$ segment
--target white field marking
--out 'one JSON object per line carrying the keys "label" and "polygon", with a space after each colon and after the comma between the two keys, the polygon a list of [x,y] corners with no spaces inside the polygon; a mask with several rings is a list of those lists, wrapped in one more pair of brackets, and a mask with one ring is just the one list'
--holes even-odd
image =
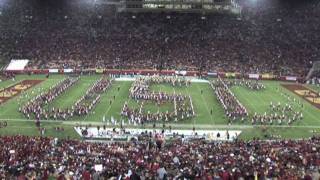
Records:
{"label": "white field marking", "polygon": [[[0,89],[5,89],[10,87],[23,81],[24,80],[26,79],[22,79],[18,81],[16,81],[13,83],[6,85],[8,86],[2,87]],[[4,82],[6,81],[1,81]]]}
{"label": "white field marking", "polygon": [[[176,105],[177,107],[176,100],[177,99],[174,99],[174,112],[177,116],[177,110]],[[174,94],[176,94],[175,87],[173,85]]]}
{"label": "white field marking", "polygon": [[[191,96],[188,90],[189,89],[187,86],[184,90],[186,93],[187,94],[190,96]],[[196,123],[195,124],[196,120],[195,119],[193,119],[197,117],[195,116],[193,117],[192,121],[192,124],[195,125]],[[195,112],[194,108],[193,111]],[[212,116],[211,119],[212,121]],[[190,84],[190,86],[191,86],[191,85]]]}
{"label": "white field marking", "polygon": [[[5,105],[13,100],[19,99],[24,93],[27,93],[31,92],[37,88],[40,88],[44,86],[43,83],[48,80],[50,80],[52,79],[48,79],[46,80],[44,80],[41,82],[26,90],[27,91],[22,91],[21,93],[16,96],[15,96],[12,98],[8,99],[5,103],[1,104],[0,103],[0,107],[4,107]],[[23,97],[22,101],[24,102],[22,103],[25,103],[36,96],[35,94],[34,96],[26,98]],[[0,112],[0,115],[2,115],[8,111],[10,109],[8,108],[7,107],[6,111],[4,111]],[[29,79],[24,79],[22,80],[20,80],[19,83],[23,81],[23,80],[31,80]],[[13,84],[9,86],[9,87],[14,85],[18,83],[13,83]]]}
{"label": "white field marking", "polygon": [[[304,113],[308,114],[314,118],[314,120],[318,120],[317,119],[316,115],[315,115],[309,111],[311,108],[316,108],[317,110],[317,107],[316,107],[309,102],[305,99],[299,96],[288,90],[288,91],[294,95],[296,97],[298,97],[303,100],[300,100],[301,103],[303,103],[303,109],[301,111]],[[308,109],[304,108],[307,106],[311,106],[307,108]],[[302,121],[304,122],[304,118]]]}
{"label": "white field marking", "polygon": [[[305,99],[302,97],[297,95],[291,91],[285,88],[283,88],[286,92],[291,94],[291,98],[293,96],[294,98],[299,99],[300,99],[300,102],[303,103],[303,107],[302,112],[308,114],[314,118],[315,121],[317,118],[313,113],[309,112],[309,110],[308,109],[313,108],[317,108],[314,106]],[[301,121],[305,123],[303,124],[307,124],[303,121],[305,120],[305,116],[304,115],[304,119]],[[311,106],[307,109],[305,107],[305,106]]]}
{"label": "white field marking", "polygon": [[[307,123],[302,119],[302,121],[299,120],[292,123],[296,123],[301,122],[302,124],[302,125],[306,126],[311,124]],[[297,106],[295,105],[297,105],[295,101],[294,103],[292,103],[294,109],[296,110]],[[291,102],[287,100],[289,99],[285,98],[283,99],[286,99],[286,103],[291,104]],[[271,99],[271,95],[269,94],[266,95]],[[281,97],[282,99],[283,97],[282,95]],[[291,94],[290,97],[292,97]]]}
{"label": "white field marking", "polygon": [[[207,80],[199,79],[191,77],[187,77],[185,78],[192,81],[190,82],[201,83],[209,83],[209,81]],[[115,81],[135,81],[136,78],[134,77],[123,77],[119,78],[115,78]]]}
{"label": "white field marking", "polygon": [[[205,83],[203,82],[209,83],[209,81],[207,80],[197,79],[188,77],[191,79],[191,82],[200,82]],[[116,81],[134,81],[135,78],[116,78]],[[278,126],[281,127],[308,127],[312,128],[313,127],[317,128],[320,127],[320,126],[316,126],[309,125],[305,126]],[[49,78],[51,79],[47,79],[44,81],[52,81],[61,78]],[[28,90],[29,91],[33,89],[37,86],[43,86],[42,82],[34,87]],[[91,81],[93,80],[86,79],[82,79],[82,81]],[[105,114],[106,114],[110,111],[111,107],[112,106],[110,106]],[[304,101],[306,100],[304,99],[299,96],[297,96],[298,98],[303,100]],[[57,120],[52,120],[53,122],[57,122]],[[16,97],[14,97],[14,99],[20,96],[20,95]],[[309,114],[311,113],[307,111],[308,115]],[[12,84],[16,84],[18,82],[16,82]],[[314,117],[315,117],[312,113],[311,115]],[[62,120],[61,120],[61,122],[66,122]],[[129,103],[130,101],[132,99],[129,99]],[[30,121],[28,120],[24,119],[27,121]],[[272,126],[270,127],[274,127],[276,126]],[[20,82],[23,80],[18,81]],[[293,92],[288,91],[291,93]],[[206,108],[208,109],[207,105]],[[2,113],[0,113],[0,114],[4,114]],[[8,120],[10,120],[9,118]],[[23,120],[22,118],[21,120]],[[243,126],[242,124],[241,126]],[[203,97],[202,98],[203,100]],[[47,120],[46,121],[47,123]]]}
{"label": "white field marking", "polygon": [[[311,125],[307,123],[306,124],[304,120],[300,121],[296,121],[295,123],[297,122],[301,122],[302,123],[304,127],[311,126]],[[264,99],[259,96],[257,97],[260,101],[265,102]],[[286,103],[290,103],[289,102],[286,98],[283,98],[283,96],[280,97],[286,100],[282,100],[285,101]],[[254,107],[253,103],[251,102],[247,102],[251,105],[248,106]],[[249,96],[251,96],[249,95],[254,93],[250,91],[248,92]],[[267,95],[271,101],[272,98],[271,97],[270,99],[271,95]],[[249,110],[253,111],[252,110],[254,109],[249,108]],[[311,115],[314,117],[315,117],[312,113]],[[288,91],[291,93],[293,92]],[[247,95],[244,96],[248,97]],[[309,112],[306,113],[310,114]],[[247,108],[246,105],[245,107]],[[290,127],[289,125],[288,127]]]}
{"label": "white field marking", "polygon": [[[17,130],[20,129],[37,129],[37,127],[35,126],[10,126],[10,128],[16,128]],[[5,130],[5,129],[4,128],[4,130]],[[1,134],[1,133],[0,132],[0,134]]]}
{"label": "white field marking", "polygon": [[[71,100],[64,103],[63,103],[62,107],[66,106],[66,104],[69,104],[70,103],[72,107],[87,91],[92,87],[89,85],[94,85],[97,80],[98,79],[89,79],[85,80],[81,78],[79,78],[79,80],[74,85],[70,87],[53,101],[60,101],[59,98],[60,98],[64,95],[69,93],[75,89],[72,88],[79,88],[78,86],[83,84],[86,88],[87,87],[83,94],[79,97],[76,97],[75,101],[73,97]],[[88,114],[86,115],[84,121],[88,115]],[[55,103],[53,102],[52,101],[49,105],[49,107],[51,103]],[[71,107],[69,106],[67,107],[65,107],[65,109],[69,107]],[[80,83],[80,81],[83,82],[85,83]],[[61,106],[60,103],[59,106]],[[54,102],[57,103],[59,102]],[[54,105],[53,107],[55,107]],[[88,83],[89,82],[91,83]]]}
{"label": "white field marking", "polygon": [[[105,112],[103,116],[107,116],[105,115],[108,114],[110,110],[113,105],[114,101],[113,101],[111,105],[109,105],[109,106],[106,112]],[[120,90],[116,93],[115,97],[117,98],[120,93],[121,89],[124,89],[122,88],[121,87],[124,85],[120,85],[120,86]],[[112,88],[112,87],[111,86],[111,88]]]}
{"label": "white field marking", "polygon": [[[311,126],[313,125],[307,126],[303,126],[291,125],[293,126],[285,125],[226,125],[218,124],[214,126],[207,126],[211,124],[199,124],[195,127],[199,128],[208,129],[215,129],[220,128],[231,129],[235,128],[244,129],[249,129],[262,127],[277,128],[305,128],[316,129],[320,129],[320,126]],[[81,121],[72,121],[56,120],[52,120],[48,119],[50,120],[43,120],[40,122],[45,123],[61,123],[64,125],[74,125],[84,123]],[[33,120],[23,119],[0,119],[0,121],[7,121],[8,123],[13,122],[33,122]],[[187,123],[189,124],[178,124],[174,123],[170,124],[171,123],[167,124],[173,127],[179,127],[192,128],[194,124]],[[99,125],[105,125],[105,123],[99,122],[91,122],[91,121],[86,123],[86,124]],[[146,124],[147,127],[152,126],[152,124]],[[139,126],[132,126],[133,127],[141,127]],[[8,127],[13,127],[9,125]],[[23,126],[18,126],[21,127],[25,127]],[[130,126],[128,126],[128,127],[132,127]]]}
{"label": "white field marking", "polygon": [[[202,95],[200,92],[201,99],[202,97],[203,102],[205,102],[205,106],[207,110],[209,115],[211,116],[211,120],[213,124],[214,126],[215,124],[215,123],[212,118],[213,118],[210,113],[210,111],[208,107],[208,103],[207,102]],[[201,88],[200,90],[199,86],[197,86],[197,88],[201,93]]]}
{"label": "white field marking", "polygon": [[[81,79],[79,79],[79,81],[77,83],[70,87],[68,89],[55,99],[49,104],[47,104],[51,107],[56,107],[54,106],[50,106],[51,103],[53,104],[58,103],[58,105],[56,106],[65,107],[64,109],[70,108],[70,107],[74,105],[76,101],[78,101],[81,97],[85,95],[85,93],[93,86],[89,86],[92,85],[96,82],[95,81],[90,83],[80,83]],[[84,87],[83,88],[87,87],[83,93],[79,94],[79,97],[77,97],[77,96],[73,98],[69,101],[65,101],[61,100],[62,97],[67,95],[71,93],[70,92],[74,91],[75,87],[76,89],[80,88],[78,86],[83,84]],[[66,104],[69,104],[70,102],[70,105],[66,106]],[[63,102],[65,103],[62,103]]]}

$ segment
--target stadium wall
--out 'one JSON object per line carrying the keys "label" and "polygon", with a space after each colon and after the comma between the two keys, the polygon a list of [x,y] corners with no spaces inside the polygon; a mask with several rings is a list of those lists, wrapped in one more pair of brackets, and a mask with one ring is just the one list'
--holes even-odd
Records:
{"label": "stadium wall", "polygon": [[175,75],[192,76],[213,77],[217,77],[219,76],[223,78],[243,78],[248,79],[271,80],[289,81],[296,82],[304,82],[304,78],[295,76],[278,76],[271,73],[257,74],[243,74],[235,72],[210,72],[188,71],[162,70],[162,71],[157,70],[145,69],[25,69],[27,70],[9,71],[5,71],[7,72],[19,74],[68,74],[72,73],[76,74],[85,73],[94,73],[98,74],[117,75],[152,75],[157,74],[170,76]]}

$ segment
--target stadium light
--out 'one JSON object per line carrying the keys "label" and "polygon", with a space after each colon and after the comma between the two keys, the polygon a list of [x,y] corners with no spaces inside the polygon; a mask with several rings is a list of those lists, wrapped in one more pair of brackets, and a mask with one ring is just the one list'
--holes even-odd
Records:
{"label": "stadium light", "polygon": [[7,0],[0,0],[0,5],[1,5],[5,4]]}

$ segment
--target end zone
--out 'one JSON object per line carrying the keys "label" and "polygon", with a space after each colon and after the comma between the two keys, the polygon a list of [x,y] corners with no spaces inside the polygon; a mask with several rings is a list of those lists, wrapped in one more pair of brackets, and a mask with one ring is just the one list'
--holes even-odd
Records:
{"label": "end zone", "polygon": [[18,95],[22,92],[29,89],[34,86],[42,82],[44,80],[24,80],[22,81],[17,83],[9,87],[1,89],[0,92],[0,104],[4,103],[14,97]]}
{"label": "end zone", "polygon": [[297,95],[301,97],[317,108],[320,109],[320,93],[317,92],[311,89],[299,84],[280,84],[284,87]]}

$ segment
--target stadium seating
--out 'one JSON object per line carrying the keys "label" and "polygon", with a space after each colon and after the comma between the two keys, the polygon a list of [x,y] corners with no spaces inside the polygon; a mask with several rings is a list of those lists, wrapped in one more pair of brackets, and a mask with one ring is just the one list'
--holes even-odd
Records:
{"label": "stadium seating", "polygon": [[164,14],[138,14],[134,20],[130,14],[114,14],[115,9],[111,6],[95,6],[81,5],[61,8],[57,7],[50,7],[44,12],[36,7],[15,0],[8,2],[9,8],[2,10],[0,31],[2,59],[30,59],[32,63],[29,68],[81,68],[105,68],[174,69],[218,71],[256,73],[273,73],[285,75],[306,75],[311,62],[319,59],[319,19],[320,8],[318,1],[311,1],[307,3],[287,3],[277,4],[275,0],[265,2],[253,3],[249,1],[239,1],[243,8],[241,17],[233,15],[207,15],[206,20],[201,20],[200,15],[188,14],[172,14],[168,20]]}
{"label": "stadium seating", "polygon": [[[4,118],[0,121],[0,179],[49,179],[68,180],[78,179],[91,180],[110,179],[139,180],[151,179],[162,180],[171,179],[210,180],[303,179],[307,180],[320,179],[320,143],[318,117],[318,110],[303,100],[309,98],[308,94],[314,94],[312,101],[318,100],[320,95],[306,88],[299,99],[280,83],[261,85],[258,78],[275,79],[273,74],[284,76],[301,87],[298,80],[303,79],[314,62],[320,60],[320,0],[299,1],[295,0],[235,0],[241,5],[242,15],[226,14],[146,13],[117,13],[115,5],[95,4],[96,0],[56,0],[52,1],[38,0],[0,0],[0,67],[7,67],[11,60],[28,59],[25,63],[11,64],[8,69],[15,70],[24,69],[26,65],[28,75],[15,76],[15,72],[7,71],[1,72],[0,76],[3,98],[8,91],[11,104],[1,100],[1,112]],[[164,130],[166,121],[176,123],[176,119],[155,119],[158,126],[162,123],[163,129],[155,130],[156,124],[151,121],[138,127],[134,118],[130,116],[134,129],[125,129],[123,117],[128,119],[128,114],[134,112],[125,101],[122,110],[113,104],[123,103],[120,97],[127,97],[131,92],[131,100],[150,100],[160,115],[160,96],[168,98],[173,107],[173,116],[194,117],[197,113],[194,108],[188,89],[180,89],[180,93],[185,90],[189,95],[177,95],[174,86],[170,87],[174,93],[151,93],[148,82],[133,87],[136,91],[128,91],[129,83],[115,82],[112,93],[104,91],[112,85],[107,76],[95,81],[98,76],[91,76],[91,72],[103,73],[103,69],[112,69],[109,77],[117,77],[117,81],[130,81],[134,79],[134,72],[144,69],[146,73],[167,70],[166,74],[186,75],[188,71],[206,71],[218,76],[221,71],[228,77],[237,77],[241,85],[235,88],[248,90],[243,98],[248,98],[248,102],[259,96],[256,89],[272,90],[266,93],[251,106],[267,106],[264,114],[245,107],[230,89],[233,80],[228,87],[221,79],[214,84],[215,80],[193,79],[199,82],[210,82],[211,87],[194,85],[191,95],[196,94],[200,104],[209,101],[218,101],[222,107],[217,104],[198,106],[196,110],[207,108],[208,115],[202,113],[197,119],[207,119],[212,121],[198,123],[206,130],[199,130],[196,136],[196,119],[180,118],[188,121],[185,127],[175,124],[178,130]],[[122,114],[120,128],[117,130],[117,121],[109,126],[109,119],[104,126],[106,115],[113,121],[113,113]],[[29,92],[24,79],[44,83]],[[255,138],[251,140],[238,139],[239,132],[252,133],[241,138],[262,137],[275,139],[263,141]],[[52,101],[77,82],[81,81],[73,90],[65,94],[56,105]],[[313,137],[299,140],[281,139],[284,135],[295,134],[298,128],[297,137]],[[62,109],[60,101],[66,101],[66,97],[71,94],[69,101],[76,99],[69,108]],[[311,80],[312,84],[320,84],[319,73]],[[138,116],[152,113],[141,113],[144,101],[140,103]],[[204,132],[217,127],[218,130],[207,133],[216,137],[208,137]],[[249,74],[250,81],[246,82],[242,73]],[[93,111],[97,103],[101,105],[99,111]],[[119,70],[125,74],[123,78],[115,72]],[[33,76],[33,72],[43,73],[47,75]],[[39,135],[34,138],[17,134]],[[291,122],[298,118],[302,121],[295,124]],[[301,120],[308,117],[312,117],[310,122]],[[67,138],[63,139],[43,136],[56,136]],[[225,115],[228,122],[220,122]],[[93,79],[82,79],[86,74]],[[176,104],[180,97],[180,110]],[[60,73],[52,78],[50,73]],[[69,135],[79,140],[69,140]],[[101,116],[104,130],[100,127]],[[185,112],[183,107],[191,107]],[[193,127],[192,131],[183,128]],[[292,102],[298,107],[291,107]],[[36,127],[32,126],[35,119]],[[202,96],[208,94],[213,96]]]}
{"label": "stadium seating", "polygon": [[86,180],[95,179],[154,179],[221,179],[225,180],[234,179],[313,179],[319,179],[320,153],[320,139],[315,137],[304,140],[261,141],[257,140],[250,141],[220,142],[210,143],[203,141],[186,142],[179,139],[164,143],[162,139],[158,136],[146,134],[140,137],[143,141],[136,142],[114,143],[89,143],[72,140],[59,140],[50,138],[18,136],[0,138],[0,167],[0,178],[5,179],[16,177],[24,179],[37,177],[43,179],[54,177],[58,179],[82,179]]}

